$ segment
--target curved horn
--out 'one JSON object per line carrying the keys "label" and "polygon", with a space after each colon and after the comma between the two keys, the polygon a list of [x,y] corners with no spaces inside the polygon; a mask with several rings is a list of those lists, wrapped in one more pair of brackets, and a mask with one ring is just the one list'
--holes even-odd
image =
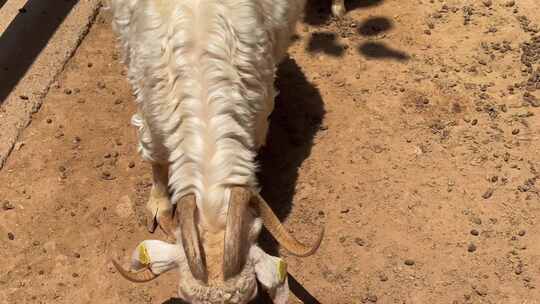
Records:
{"label": "curved horn", "polygon": [[312,246],[305,245],[298,241],[290,234],[286,230],[265,200],[258,193],[254,193],[254,198],[257,203],[258,210],[263,220],[264,225],[273,236],[287,251],[296,256],[305,257],[313,254],[319,247],[322,241],[324,234],[324,226],[320,231],[317,239]]}
{"label": "curved horn", "polygon": [[126,279],[132,282],[134,282],[141,283],[150,281],[158,277],[158,275],[154,274],[149,267],[144,268],[138,271],[130,271],[125,269],[114,259],[112,259],[112,262],[115,267],[120,274]]}
{"label": "curved horn", "polygon": [[199,280],[205,282],[207,281],[206,263],[204,253],[201,245],[197,226],[195,220],[197,207],[196,206],[195,197],[192,193],[183,197],[177,202],[178,216],[178,225],[181,231],[182,243],[189,267],[194,277]]}
{"label": "curved horn", "polygon": [[247,255],[247,251],[249,247],[246,243],[247,237],[249,216],[247,212],[252,194],[248,189],[241,187],[235,187],[231,189],[231,193],[228,210],[224,240],[224,246],[223,269],[224,279],[227,279],[236,275],[241,271],[246,261]]}

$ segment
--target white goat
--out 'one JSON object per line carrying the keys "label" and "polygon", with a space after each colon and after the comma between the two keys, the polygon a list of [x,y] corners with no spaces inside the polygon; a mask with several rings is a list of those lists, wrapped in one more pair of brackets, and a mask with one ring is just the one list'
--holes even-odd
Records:
{"label": "white goat", "polygon": [[[322,239],[322,231],[314,246],[306,246],[295,240],[285,229],[260,195],[257,188],[255,155],[258,149],[265,144],[268,127],[268,118],[273,109],[275,96],[274,79],[276,65],[284,58],[297,22],[303,13],[305,0],[110,0],[114,18],[113,27],[118,34],[128,71],[128,77],[136,95],[139,111],[131,120],[139,129],[139,152],[152,164],[153,184],[148,205],[148,228],[152,233],[158,225],[167,233],[175,236],[182,255],[174,261],[180,269],[180,296],[191,303],[245,303],[256,294],[255,243],[263,224],[285,249],[298,256],[308,256],[318,248]],[[145,281],[157,277],[150,266],[138,272],[125,271],[115,262],[121,274],[132,281]]]}

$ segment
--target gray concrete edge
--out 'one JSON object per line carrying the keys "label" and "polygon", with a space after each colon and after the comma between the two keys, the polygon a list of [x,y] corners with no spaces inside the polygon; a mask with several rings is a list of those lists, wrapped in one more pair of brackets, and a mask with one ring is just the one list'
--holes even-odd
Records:
{"label": "gray concrete edge", "polygon": [[[32,120],[32,114],[38,112],[51,86],[64,69],[89,31],[97,16],[102,6],[101,0],[89,0],[78,2],[56,32],[29,70],[2,104],[0,108],[0,169],[1,171],[11,153],[18,148],[17,143],[22,133]],[[43,70],[48,70],[44,74]]]}

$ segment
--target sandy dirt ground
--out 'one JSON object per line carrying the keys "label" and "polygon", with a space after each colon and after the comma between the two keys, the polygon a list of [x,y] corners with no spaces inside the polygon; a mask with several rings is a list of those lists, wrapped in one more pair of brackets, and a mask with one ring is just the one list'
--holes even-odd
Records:
{"label": "sandy dirt ground", "polygon": [[[312,1],[286,62],[279,69],[277,84],[280,91],[272,121],[268,147],[260,155],[263,194],[288,227],[302,240],[311,241],[319,225],[327,225],[327,234],[317,255],[302,259],[286,255],[264,234],[261,242],[270,250],[281,253],[289,264],[290,280],[295,294],[289,303],[540,303],[540,202],[538,182],[540,175],[540,34],[540,4],[535,0],[360,0],[348,2],[349,14],[341,21],[331,19],[327,1]],[[0,174],[0,303],[182,303],[176,297],[176,273],[169,273],[148,284],[134,284],[123,280],[108,262],[108,256],[127,257],[137,243],[145,239],[165,237],[159,232],[153,236],[146,231],[143,214],[151,183],[150,167],[136,154],[136,131],[129,121],[136,108],[115,45],[108,15],[101,14],[27,129]],[[269,303],[263,295],[254,303]]]}

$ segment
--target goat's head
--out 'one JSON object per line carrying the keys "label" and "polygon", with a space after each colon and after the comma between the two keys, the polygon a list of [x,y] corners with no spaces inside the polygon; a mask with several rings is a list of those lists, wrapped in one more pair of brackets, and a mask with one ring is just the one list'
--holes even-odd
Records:
{"label": "goat's head", "polygon": [[[211,231],[202,227],[194,195],[186,195],[178,201],[172,217],[161,224],[165,231],[176,236],[179,246],[183,248],[177,261],[181,273],[180,296],[193,303],[246,303],[256,295],[257,290],[254,252],[252,248],[260,232],[262,222],[267,229],[282,246],[286,250],[294,255],[303,257],[311,255],[318,249],[324,234],[324,229],[321,230],[317,240],[312,246],[307,246],[301,243],[288,233],[266,202],[259,194],[243,187],[232,187],[226,220],[224,229],[217,231]],[[131,281],[138,282],[144,282],[149,281],[157,277],[150,267],[134,272],[123,269],[118,263],[113,260],[114,264],[122,276]]]}

